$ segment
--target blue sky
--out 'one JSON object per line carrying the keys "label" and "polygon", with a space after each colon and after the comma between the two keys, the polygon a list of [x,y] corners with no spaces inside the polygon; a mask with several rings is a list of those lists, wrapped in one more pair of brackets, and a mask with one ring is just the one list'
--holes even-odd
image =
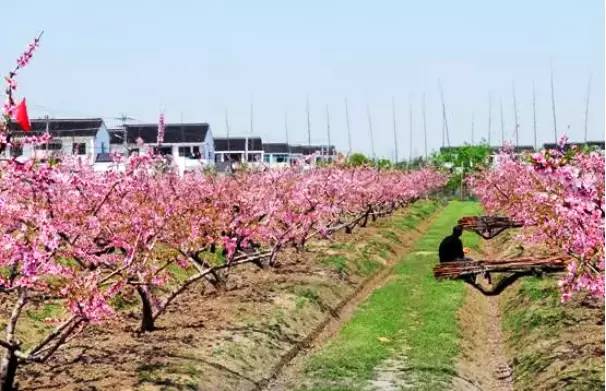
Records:
{"label": "blue sky", "polygon": [[284,141],[284,112],[288,115],[290,142],[307,142],[305,99],[310,96],[312,142],[326,142],[326,105],[330,111],[332,139],[341,150],[347,147],[344,107],[344,98],[349,99],[354,150],[370,153],[366,104],[372,113],[376,150],[379,156],[392,157],[394,149],[391,107],[392,96],[396,100],[400,158],[409,156],[409,106],[413,112],[413,154],[422,154],[421,97],[426,94],[430,150],[441,146],[441,112],[438,91],[438,78],[444,87],[452,144],[460,144],[471,139],[471,120],[474,115],[476,139],[487,135],[489,94],[493,96],[492,139],[500,142],[499,101],[503,102],[506,139],[512,137],[514,125],[512,82],[516,87],[521,144],[532,143],[532,82],[536,84],[538,136],[540,142],[553,140],[553,130],[548,71],[553,65],[559,132],[567,132],[574,141],[583,139],[586,91],[590,74],[592,78],[589,113],[589,139],[604,139],[604,8],[602,0],[418,1],[159,1],[42,2],[22,0],[3,5],[4,26],[0,44],[0,69],[8,70],[27,42],[40,30],[45,30],[42,45],[29,66],[19,77],[20,94],[26,96],[33,116],[102,116],[108,120],[123,113],[145,122],[156,122],[159,112],[164,111],[168,122],[209,122],[215,135],[225,134],[225,111],[228,110],[232,134],[248,134],[250,126],[250,102],[254,101],[254,131],[268,141]]}

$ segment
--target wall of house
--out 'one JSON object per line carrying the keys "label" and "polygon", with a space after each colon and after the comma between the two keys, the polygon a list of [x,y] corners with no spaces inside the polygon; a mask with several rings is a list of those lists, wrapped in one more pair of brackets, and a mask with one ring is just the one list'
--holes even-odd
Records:
{"label": "wall of house", "polygon": [[103,124],[98,131],[94,140],[93,147],[94,154],[93,159],[94,160],[97,154],[102,153],[108,153],[110,150],[110,136],[105,124]]}
{"label": "wall of house", "polygon": [[207,131],[206,136],[204,140],[204,154],[203,156],[206,161],[210,164],[214,164],[215,158],[215,151],[214,140],[210,127]]}

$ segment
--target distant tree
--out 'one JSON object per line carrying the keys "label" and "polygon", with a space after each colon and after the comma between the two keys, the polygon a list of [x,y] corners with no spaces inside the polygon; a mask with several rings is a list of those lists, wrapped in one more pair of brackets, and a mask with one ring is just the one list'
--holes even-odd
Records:
{"label": "distant tree", "polygon": [[430,161],[431,165],[441,169],[446,170],[451,174],[445,189],[450,190],[453,194],[459,191],[463,199],[465,191],[463,179],[470,175],[483,169],[490,163],[491,147],[486,144],[481,144],[477,145],[467,145],[456,147],[443,148],[431,156]]}
{"label": "distant tree", "polygon": [[371,160],[367,158],[364,154],[360,153],[354,153],[348,157],[348,165],[356,167],[359,166],[367,165],[367,164],[371,163]]}
{"label": "distant tree", "polygon": [[390,160],[386,159],[379,159],[374,162],[374,164],[377,168],[382,169],[387,169],[392,168],[392,164]]}

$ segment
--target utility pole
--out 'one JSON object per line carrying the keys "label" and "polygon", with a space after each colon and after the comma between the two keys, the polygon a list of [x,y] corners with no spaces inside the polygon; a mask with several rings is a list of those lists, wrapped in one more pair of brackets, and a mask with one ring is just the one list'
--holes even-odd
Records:
{"label": "utility pole", "polygon": [[327,155],[327,160],[329,160],[331,155],[331,138],[330,123],[330,119],[329,108],[327,104],[326,107],[326,116],[327,136],[328,140]]}
{"label": "utility pole", "polygon": [[500,101],[500,115],[501,135],[501,146],[503,146],[505,141],[504,121],[503,110],[503,101],[501,96]]}
{"label": "utility pole", "polygon": [[446,143],[450,148],[450,143],[448,126],[445,103],[443,89],[440,79],[438,82],[442,107],[442,118],[443,122],[442,131],[442,146],[444,146],[444,141],[446,138]]}
{"label": "utility pole", "polygon": [[225,112],[225,119],[226,133],[227,143],[227,147],[228,153],[230,150],[230,129],[228,115],[228,110],[226,107]]}
{"label": "utility pole", "polygon": [[514,116],[514,120],[515,144],[516,147],[519,146],[519,128],[518,117],[517,104],[515,86],[514,82],[512,82],[513,105]]}
{"label": "utility pole", "polygon": [[553,116],[554,136],[554,141],[557,145],[558,140],[557,127],[556,111],[555,100],[554,86],[553,75],[553,67],[554,66],[550,65],[550,78],[551,92],[552,112]]}
{"label": "utility pole", "polygon": [[427,137],[427,133],[426,112],[426,97],[424,92],[422,100],[422,113],[423,117],[424,137],[424,150],[425,160],[426,162],[428,158]]}
{"label": "utility pole", "polygon": [[475,126],[474,119],[475,121],[474,114],[472,111],[471,122],[471,145],[474,145],[474,134],[475,130],[474,128]]}
{"label": "utility pole", "polygon": [[252,135],[254,131],[254,103],[252,95],[251,94],[250,112],[250,134]]}
{"label": "utility pole", "polygon": [[[46,127],[45,132],[48,136],[49,132],[49,124],[50,126],[49,116],[47,113],[45,116]],[[48,140],[45,144],[46,148],[46,158],[48,158],[48,142],[49,144]],[[34,148],[34,152],[35,154],[35,150]],[[125,137],[124,137],[125,139],[127,138]],[[126,146],[126,141],[125,144]]]}
{"label": "utility pole", "polygon": [[308,146],[311,146],[311,132],[310,115],[310,111],[309,96],[308,94],[306,101],[306,106],[307,120],[307,124],[308,142]]}
{"label": "utility pole", "polygon": [[408,160],[409,166],[412,162],[412,150],[413,150],[412,146],[413,136],[413,111],[412,100],[409,104],[409,153]]}
{"label": "utility pole", "polygon": [[345,98],[345,112],[346,122],[348,141],[348,156],[352,154],[352,153],[351,130],[350,125],[348,102],[347,98]]}
{"label": "utility pole", "polygon": [[367,112],[369,127],[369,132],[371,144],[371,151],[373,160],[376,160],[376,156],[375,152],[374,141],[373,131],[371,114],[369,105],[367,103]]}
{"label": "utility pole", "polygon": [[535,84],[533,80],[532,88],[533,108],[533,145],[536,151],[537,147],[537,131],[536,110],[536,95]]}
{"label": "utility pole", "polygon": [[492,95],[493,94],[489,93],[488,108],[488,139],[487,137],[488,146],[491,146],[492,122]]}
{"label": "utility pole", "polygon": [[586,101],[585,113],[584,130],[584,143],[587,143],[588,137],[588,122],[589,106],[590,96],[591,78],[592,80],[591,75],[590,73],[587,86]]}
{"label": "utility pole", "polygon": [[[289,144],[289,140],[288,125],[288,120],[287,113],[285,110],[284,115],[284,124],[285,136],[287,145]],[[287,147],[290,148],[290,146]]]}
{"label": "utility pole", "polygon": [[392,109],[393,129],[394,142],[395,150],[394,163],[397,164],[398,162],[398,150],[397,129],[396,114],[395,103],[395,99],[396,98],[392,97]]}

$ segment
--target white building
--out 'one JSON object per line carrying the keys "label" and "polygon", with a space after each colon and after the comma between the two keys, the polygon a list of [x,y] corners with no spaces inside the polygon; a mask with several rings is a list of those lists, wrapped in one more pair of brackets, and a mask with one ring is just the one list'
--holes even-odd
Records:
{"label": "white building", "polygon": [[271,167],[285,167],[290,166],[291,162],[291,147],[286,143],[263,143],[262,145],[264,153],[263,158],[263,162]]}
{"label": "white building", "polygon": [[260,165],[263,160],[264,153],[261,137],[232,137],[230,138],[215,138],[215,162],[219,168],[228,163],[245,163],[253,165],[253,166]]}
{"label": "white building", "polygon": [[[148,124],[126,125],[121,128],[110,130],[111,138],[110,152],[119,153],[126,155],[136,152],[143,152],[153,149],[164,155],[171,155],[180,172],[203,168],[214,163],[215,149],[211,129],[207,123],[182,123],[180,124],[166,124],[163,142],[159,145],[157,141],[158,129],[158,124]],[[137,142],[141,140],[142,146]]]}
{"label": "white building", "polygon": [[64,155],[75,155],[92,164],[96,161],[97,157],[109,153],[110,141],[109,133],[102,119],[98,118],[90,118],[86,119],[36,119],[31,121],[32,130],[26,132],[16,128],[12,132],[13,140],[18,141],[26,136],[41,135],[48,131],[53,138],[47,144],[35,146],[27,145],[11,148],[5,153],[15,157],[21,156],[25,158],[35,157],[39,159],[55,158],[59,159]]}

